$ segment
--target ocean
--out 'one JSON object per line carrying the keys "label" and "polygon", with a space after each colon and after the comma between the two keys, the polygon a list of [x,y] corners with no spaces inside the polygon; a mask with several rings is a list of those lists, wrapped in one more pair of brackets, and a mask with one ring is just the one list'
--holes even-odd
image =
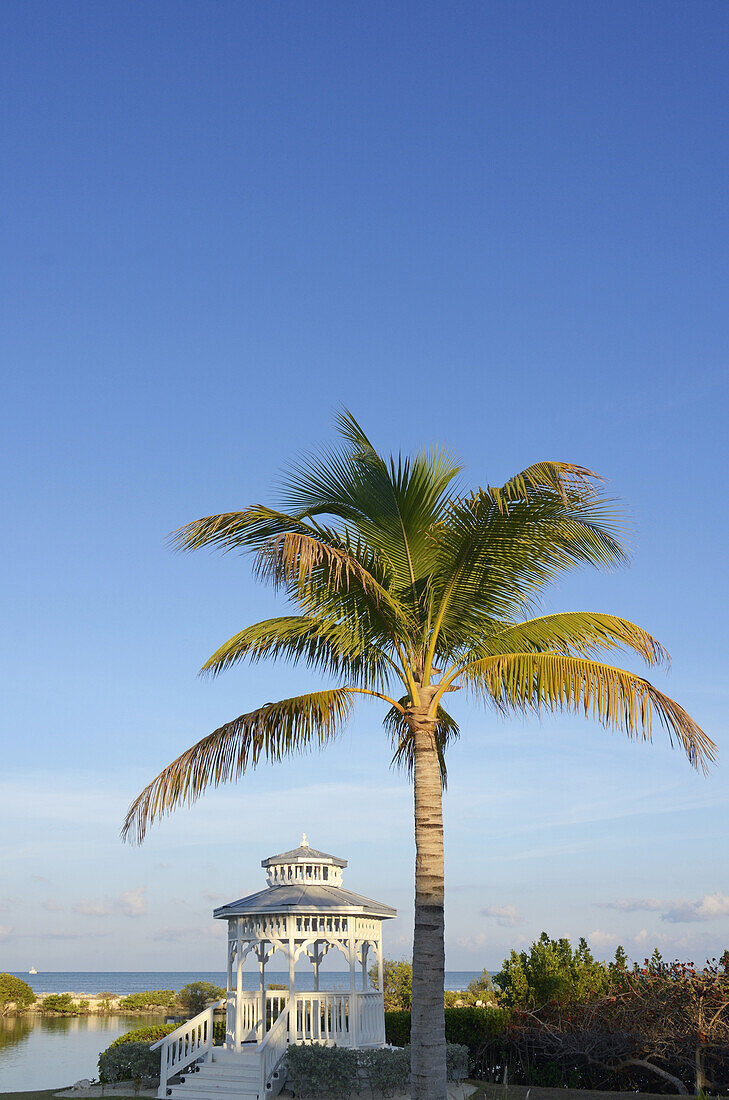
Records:
{"label": "ocean", "polygon": [[[127,994],[146,990],[171,989],[176,991],[192,981],[203,980],[225,987],[226,977],[223,971],[205,972],[153,971],[131,972],[122,971],[92,972],[42,971],[34,975],[18,972],[16,976],[27,982],[36,994],[62,992],[85,993],[90,994],[104,992]],[[349,989],[349,971],[322,971],[320,975],[320,986],[322,990]],[[446,971],[445,988],[449,990],[463,990],[481,971]],[[296,972],[296,987],[302,991],[313,989],[313,971],[302,970]],[[288,971],[266,970],[266,982],[288,984]],[[243,971],[244,990],[258,989],[258,972]]]}

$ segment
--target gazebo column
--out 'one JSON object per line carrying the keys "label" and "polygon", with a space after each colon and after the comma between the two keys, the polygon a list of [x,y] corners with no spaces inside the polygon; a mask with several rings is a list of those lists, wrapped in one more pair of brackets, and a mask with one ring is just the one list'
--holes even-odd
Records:
{"label": "gazebo column", "polygon": [[240,935],[240,917],[238,923],[236,982],[235,1030],[235,1049],[240,1051],[242,1047],[242,1035],[243,991],[242,971],[243,965],[242,941]]}
{"label": "gazebo column", "polygon": [[314,990],[318,993],[320,988],[319,981],[319,968],[322,956],[319,947],[319,941],[316,941],[313,947],[312,959],[314,974]]}
{"label": "gazebo column", "polygon": [[369,943],[365,942],[362,946],[361,960],[362,976],[362,993],[367,992],[367,961],[369,949]]}
{"label": "gazebo column", "polygon": [[356,1049],[358,1040],[358,1001],[356,989],[356,944],[353,929],[354,921],[351,915],[348,919],[348,926],[350,930],[348,939],[350,974],[349,1023],[350,1046]]}
{"label": "gazebo column", "polygon": [[380,935],[377,944],[377,957],[378,979],[378,985],[380,993],[384,996],[384,977],[383,954],[382,934],[380,930]]}
{"label": "gazebo column", "polygon": [[297,1012],[295,1000],[295,914],[288,914],[289,945],[288,949],[289,967],[289,996],[288,1007],[289,1013],[288,1017],[289,1023],[289,1043],[295,1044],[297,1040]]}
{"label": "gazebo column", "polygon": [[266,1032],[266,997],[265,974],[265,965],[267,960],[266,941],[262,941],[256,948],[256,954],[259,962],[260,980],[260,1037],[256,1036],[259,1043],[265,1038]]}

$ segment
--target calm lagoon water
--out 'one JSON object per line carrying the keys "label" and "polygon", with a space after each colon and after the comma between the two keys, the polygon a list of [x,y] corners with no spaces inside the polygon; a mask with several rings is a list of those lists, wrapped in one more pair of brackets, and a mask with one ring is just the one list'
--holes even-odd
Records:
{"label": "calm lagoon water", "polygon": [[68,1018],[45,1018],[34,1017],[0,1018],[0,1093],[39,1090],[70,1085],[80,1078],[98,1077],[97,1056],[118,1036],[141,1024],[163,1022],[164,1017],[93,1016]]}

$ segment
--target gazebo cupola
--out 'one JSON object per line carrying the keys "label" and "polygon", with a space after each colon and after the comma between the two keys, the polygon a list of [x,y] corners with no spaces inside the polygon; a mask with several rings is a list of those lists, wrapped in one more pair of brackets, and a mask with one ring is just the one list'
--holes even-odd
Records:
{"label": "gazebo cupola", "polygon": [[292,883],[319,884],[327,886],[340,886],[342,882],[342,871],[347,865],[347,861],[311,848],[304,833],[299,848],[263,860],[261,866],[268,871],[268,887]]}
{"label": "gazebo cupola", "polygon": [[[226,1046],[230,1051],[250,1049],[249,1044],[269,1043],[269,1033],[286,1031],[286,1043],[323,1042],[351,1047],[381,1046],[385,1043],[384,1028],[382,922],[397,916],[394,908],[344,889],[341,880],[348,861],[310,847],[305,833],[298,848],[262,860],[267,876],[267,888],[215,909],[214,918],[228,921]],[[345,956],[349,972],[348,991],[320,992],[320,963],[333,947]],[[277,950],[287,958],[288,990],[267,990],[265,977],[268,961]],[[296,991],[296,963],[304,956],[312,963],[314,991]],[[253,953],[259,967],[258,991],[243,991],[243,963]],[[369,988],[367,969],[370,960],[377,959],[377,989]]]}

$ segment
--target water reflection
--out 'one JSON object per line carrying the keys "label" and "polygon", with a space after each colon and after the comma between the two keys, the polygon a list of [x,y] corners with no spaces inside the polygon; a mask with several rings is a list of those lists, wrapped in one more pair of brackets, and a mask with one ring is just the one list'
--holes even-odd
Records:
{"label": "water reflection", "polygon": [[98,1055],[118,1036],[135,1027],[163,1022],[163,1017],[94,1016],[78,1017],[55,1017],[26,1016],[0,1018],[0,1091],[26,1091],[64,1087],[81,1078],[98,1076]]}
{"label": "water reflection", "polygon": [[8,1018],[0,1017],[0,1054],[5,1048],[22,1041],[30,1032],[33,1025],[27,1017]]}

